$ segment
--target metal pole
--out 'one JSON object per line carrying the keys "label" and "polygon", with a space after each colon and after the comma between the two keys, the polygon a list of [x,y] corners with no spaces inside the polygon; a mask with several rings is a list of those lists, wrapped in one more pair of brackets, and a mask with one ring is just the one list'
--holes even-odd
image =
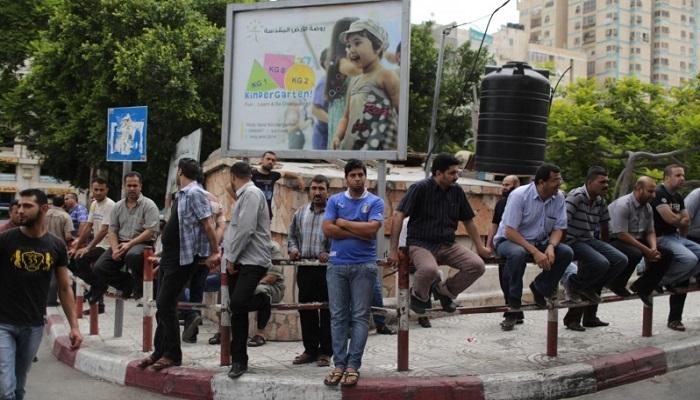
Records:
{"label": "metal pole", "polygon": [[642,336],[645,337],[651,337],[652,335],[653,308],[653,296],[651,299],[652,303],[652,307],[650,307],[645,304],[643,306],[643,315]]}
{"label": "metal pole", "polygon": [[557,350],[558,330],[558,309],[554,308],[548,309],[547,332],[547,347],[546,352],[547,356],[552,357],[556,357],[558,352]]}
{"label": "metal pole", "polygon": [[430,169],[434,143],[435,141],[435,137],[436,123],[439,99],[440,95],[441,81],[444,60],[445,42],[445,38],[450,32],[452,28],[445,28],[442,32],[437,64],[436,76],[434,94],[431,115],[431,121],[429,130],[428,155],[428,159],[426,159],[425,172],[426,177],[428,177]]}
{"label": "metal pole", "polygon": [[397,363],[398,371],[407,371],[409,368],[409,317],[408,313],[409,307],[409,261],[408,256],[405,250],[399,250],[398,274],[397,311],[398,324],[397,357]]}
{"label": "metal pole", "polygon": [[227,366],[231,364],[230,355],[230,334],[231,316],[229,310],[230,299],[229,295],[228,278],[226,270],[226,261],[225,257],[222,257],[220,272],[221,285],[220,289],[221,305],[222,305],[219,324],[220,338],[220,366]]}
{"label": "metal pole", "polygon": [[[386,160],[379,160],[377,168],[377,194],[382,200],[386,202]],[[385,228],[385,224],[382,224],[377,233],[377,254],[379,259],[383,259],[386,258]]]}
{"label": "metal pole", "polygon": [[119,198],[125,198],[126,194],[126,189],[125,191],[124,183],[125,175],[129,172],[131,172],[132,165],[132,161],[125,161],[127,162],[123,162],[123,166],[121,184],[121,197]]}
{"label": "metal pole", "polygon": [[123,326],[124,306],[124,300],[121,298],[117,298],[115,302],[115,310],[114,333],[114,337],[122,337]]}
{"label": "metal pole", "polygon": [[75,275],[75,285],[76,289],[75,304],[75,311],[77,319],[83,319],[84,294],[84,284],[82,280]]}
{"label": "metal pole", "polygon": [[154,255],[154,251],[152,247],[149,246],[144,248],[143,256],[144,260],[143,287],[143,297],[144,301],[143,308],[143,329],[142,352],[150,352],[153,348],[153,267],[153,263],[148,259]]}
{"label": "metal pole", "polygon": [[90,304],[90,315],[89,313],[90,321],[90,335],[98,335],[99,333],[98,310],[98,302],[94,302],[96,303]]}

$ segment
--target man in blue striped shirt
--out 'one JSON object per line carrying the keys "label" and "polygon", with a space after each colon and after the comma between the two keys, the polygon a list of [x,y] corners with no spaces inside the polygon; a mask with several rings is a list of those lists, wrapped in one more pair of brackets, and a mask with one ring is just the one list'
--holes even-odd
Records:
{"label": "man in blue striped shirt", "polygon": [[[586,184],[570,191],[566,198],[567,222],[567,232],[566,243],[573,249],[578,268],[577,272],[564,278],[564,286],[575,301],[581,298],[596,303],[600,302],[600,293],[603,287],[615,278],[625,267],[628,261],[626,256],[608,243],[609,230],[608,223],[610,219],[606,202],[603,196],[607,191],[609,181],[607,170],[595,165],[588,170]],[[596,317],[597,306],[571,307],[564,318],[564,325],[569,329],[576,331],[585,331],[584,327],[596,327],[610,325]],[[583,315],[583,326],[580,325]]]}

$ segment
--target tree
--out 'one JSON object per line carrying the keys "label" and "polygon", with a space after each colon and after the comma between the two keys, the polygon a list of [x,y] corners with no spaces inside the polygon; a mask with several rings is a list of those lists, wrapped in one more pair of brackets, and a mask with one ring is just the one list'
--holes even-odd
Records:
{"label": "tree", "polygon": [[[458,48],[446,46],[436,129],[436,153],[449,147],[462,148],[466,140],[471,134],[471,118],[469,110],[473,100],[471,88],[479,82],[488,58],[487,49],[483,48],[475,67],[475,73],[468,79],[477,52],[471,49],[469,41]],[[435,76],[438,52],[432,33],[433,22],[426,22],[419,25],[413,25],[411,32],[411,53],[409,107],[409,133],[408,142],[409,148],[415,151],[427,151],[428,138],[435,83]]]}
{"label": "tree", "polygon": [[683,88],[665,89],[659,85],[643,83],[634,78],[626,78],[601,85],[592,80],[580,80],[564,89],[562,97],[554,101],[549,118],[547,159],[563,168],[568,189],[584,184],[587,169],[594,164],[606,167],[612,177],[617,179],[613,197],[625,194],[630,190],[636,176],[648,173],[660,179],[659,171],[663,166],[672,162],[679,162],[691,167],[700,166],[700,160],[694,150],[700,138],[700,98],[697,79]]}
{"label": "tree", "polygon": [[87,187],[90,167],[109,171],[118,183],[122,164],[104,162],[107,108],[116,106],[147,105],[149,109],[149,141],[148,164],[134,163],[134,168],[145,175],[144,193],[160,202],[164,192],[169,160],[176,142],[183,136],[200,127],[203,131],[202,156],[219,147],[223,74],[224,30],[222,18],[227,0],[82,0],[78,1],[57,1],[53,7],[47,29],[41,33],[32,50],[33,60],[31,71],[8,96],[8,120],[32,150],[36,150],[44,156],[44,167],[54,176],[71,181],[75,186]]}

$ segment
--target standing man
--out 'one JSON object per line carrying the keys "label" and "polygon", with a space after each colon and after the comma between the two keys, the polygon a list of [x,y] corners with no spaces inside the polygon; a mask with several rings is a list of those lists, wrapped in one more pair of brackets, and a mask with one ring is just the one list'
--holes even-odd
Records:
{"label": "standing man", "polygon": [[277,161],[276,153],[267,150],[262,157],[259,168],[252,170],[252,182],[264,193],[268,207],[270,221],[272,218],[272,209],[271,205],[273,197],[275,184],[280,178],[291,179],[296,179],[300,190],[304,190],[305,184],[303,178],[294,173],[286,171],[281,173],[273,170]]}
{"label": "standing man", "polygon": [[636,292],[642,301],[648,306],[652,306],[651,294],[665,274],[672,259],[672,253],[666,249],[657,248],[657,239],[654,228],[653,211],[650,202],[654,199],[656,183],[653,179],[647,176],[642,176],[637,180],[633,192],[619,198],[612,202],[608,207],[610,218],[610,231],[612,238],[611,245],[626,255],[628,259],[627,267],[607,285],[615,293],[623,297],[632,295],[626,288],[627,282],[641,260],[645,259],[646,271],[631,286],[632,291]]}
{"label": "standing man", "polygon": [[235,162],[231,168],[231,183],[236,202],[231,215],[231,222],[225,233],[223,246],[228,275],[231,317],[231,328],[232,336],[230,350],[232,364],[227,376],[233,379],[239,377],[248,370],[247,340],[248,328],[248,311],[263,308],[257,302],[262,301],[262,296],[254,296],[256,287],[271,265],[270,241],[270,218],[265,195],[251,180],[253,170],[247,162]]}
{"label": "standing man", "polygon": [[[101,281],[97,287],[92,288],[89,301],[93,303],[103,295],[109,285],[121,291],[124,298],[129,298],[133,291],[135,299],[142,297],[143,251],[146,246],[152,246],[156,234],[159,228],[159,210],[152,200],[142,195],[142,177],[140,173],[133,171],[126,174],[124,178],[124,184],[126,191],[126,198],[119,201],[114,205],[109,218],[109,228],[108,237],[111,247],[104,252],[95,263],[94,269]],[[121,272],[125,264],[130,272]]]}
{"label": "standing man", "polygon": [[72,233],[73,237],[77,237],[83,230],[87,230],[86,225],[88,217],[88,211],[83,205],[79,203],[76,193],[69,193],[65,195],[65,207],[71,218],[73,225],[73,229]]}
{"label": "standing man", "polygon": [[667,324],[668,328],[678,331],[686,331],[682,322],[682,315],[686,297],[686,293],[678,294],[674,293],[676,288],[686,288],[689,284],[689,278],[697,275],[700,271],[700,245],[685,238],[689,225],[689,217],[685,207],[682,195],[678,191],[685,182],[684,168],[676,163],[664,168],[663,183],[657,186],[655,196],[652,205],[654,209],[654,223],[659,246],[668,249],[672,254],[673,258],[668,270],[661,281],[673,294],[669,298],[670,309]]}
{"label": "standing man", "polygon": [[[511,191],[520,186],[520,181],[518,177],[514,175],[510,175],[503,178],[501,186],[501,192],[503,197],[497,202],[495,207],[491,225],[489,231],[487,238],[487,248],[494,249],[493,238],[496,233],[504,212],[508,197]],[[508,300],[508,283],[505,277],[505,264],[501,261],[498,265],[499,282],[503,293],[506,304]],[[521,311],[514,314],[517,324],[522,324],[524,321],[524,313]],[[504,318],[506,315],[504,312]]]}
{"label": "standing man", "polygon": [[510,193],[503,217],[494,239],[497,254],[506,259],[505,266],[506,277],[509,286],[508,303],[511,310],[501,324],[502,331],[512,331],[518,321],[515,312],[520,311],[523,286],[523,278],[528,259],[532,257],[535,263],[542,271],[529,286],[538,307],[545,309],[548,297],[555,292],[560,279],[573,257],[573,251],[568,245],[561,243],[563,232],[567,226],[565,198],[559,190],[562,180],[559,167],[551,164],[542,164],[536,172],[534,182],[516,189]]}
{"label": "standing man", "polygon": [[330,197],[326,208],[323,225],[323,233],[332,240],[329,264],[326,275],[329,293],[334,369],[324,380],[325,385],[335,386],[339,383],[343,386],[355,386],[359,379],[359,371],[368,334],[370,307],[372,300],[372,293],[378,274],[376,243],[376,234],[384,220],[384,201],[366,190],[366,167],[360,160],[350,159],[344,167],[346,182],[348,190]]}
{"label": "standing man", "polygon": [[177,182],[180,189],[172,205],[170,217],[163,230],[162,239],[163,248],[158,270],[158,292],[156,302],[157,309],[156,316],[157,325],[154,341],[154,353],[138,362],[138,367],[142,369],[150,366],[151,370],[158,371],[181,364],[182,356],[177,308],[178,296],[197,269],[201,260],[205,259],[210,268],[215,268],[220,261],[220,256],[211,207],[206,193],[196,181],[199,174],[199,164],[195,159],[183,158],[179,160],[176,175]]}
{"label": "standing man", "polygon": [[[69,256],[71,256],[71,263],[69,267],[71,271],[91,286],[99,284],[99,279],[93,270],[93,265],[105,251],[111,247],[107,236],[110,222],[110,215],[115,203],[108,196],[108,187],[107,180],[101,177],[96,177],[92,180],[91,187],[93,200],[91,204],[86,227],[72,244],[69,250]],[[99,313],[104,313],[104,307],[103,297],[94,300],[99,302]],[[80,246],[89,239],[92,232],[92,239],[84,247]],[[85,310],[85,314],[89,314],[89,310]],[[87,297],[92,298],[90,292]]]}
{"label": "standing man", "polygon": [[[317,175],[312,178],[309,191],[312,202],[299,208],[295,213],[289,228],[288,249],[290,260],[318,260],[320,265],[298,266],[297,271],[298,299],[300,303],[319,302],[328,302],[328,292],[326,278],[327,266],[330,250],[330,242],[323,233],[323,220],[328,196],[329,180],[325,175]],[[299,314],[304,352],[294,357],[293,364],[304,364],[314,362],[319,366],[329,366],[332,353],[330,317],[330,313],[328,309],[323,308],[318,310],[299,310]]]}
{"label": "standing man", "polygon": [[73,238],[72,234],[73,230],[73,223],[70,215],[63,209],[64,203],[64,198],[61,196],[57,196],[53,198],[52,203],[46,213],[44,219],[47,231],[60,239],[66,246],[71,244]]}
{"label": "standing man", "polygon": [[[603,197],[607,191],[609,181],[607,171],[601,167],[595,166],[588,170],[585,185],[571,190],[566,198],[567,226],[566,243],[571,247],[578,262],[577,273],[565,277],[565,284],[570,295],[583,298],[594,303],[600,302],[600,295],[602,288],[618,275],[628,263],[627,257],[608,243],[609,235],[608,223],[610,219],[606,202]],[[569,308],[563,322],[567,328],[576,331],[585,331],[585,327],[595,327],[608,326],[609,323],[601,321],[597,316],[597,305]],[[600,232],[600,238],[595,237],[597,228]],[[583,316],[583,326],[580,325]]]}
{"label": "standing man", "polygon": [[82,339],[74,309],[74,299],[67,267],[67,256],[65,246],[60,240],[47,232],[44,223],[44,218],[48,208],[48,201],[45,193],[37,189],[28,189],[20,192],[18,206],[19,222],[20,228],[0,234],[0,305],[0,356],[0,398],[22,400],[25,394],[24,389],[27,375],[41,342],[43,332],[47,295],[51,276],[55,275],[58,285],[61,304],[70,326],[69,337],[72,349],[76,349],[81,345]]}
{"label": "standing man", "polygon": [[0,233],[14,228],[19,226],[19,206],[17,200],[13,200],[9,207],[9,219],[7,222],[0,226]]}
{"label": "standing man", "polygon": [[[477,228],[473,221],[475,215],[462,188],[456,183],[459,176],[459,160],[451,154],[443,153],[436,156],[433,161],[431,170],[432,176],[413,184],[402,199],[393,217],[389,260],[395,265],[398,261],[398,250],[400,234],[404,218],[409,217],[407,236],[409,257],[416,269],[414,285],[411,295],[411,309],[418,314],[424,314],[426,309],[431,307],[430,294],[439,300],[443,309],[447,312],[455,312],[458,306],[454,301],[459,294],[473,284],[485,272],[485,265],[481,257],[491,256],[491,251],[483,245]],[[463,223],[476,249],[475,253],[456,243],[455,234],[459,220]],[[460,271],[442,282],[439,274],[438,265],[445,264]]]}

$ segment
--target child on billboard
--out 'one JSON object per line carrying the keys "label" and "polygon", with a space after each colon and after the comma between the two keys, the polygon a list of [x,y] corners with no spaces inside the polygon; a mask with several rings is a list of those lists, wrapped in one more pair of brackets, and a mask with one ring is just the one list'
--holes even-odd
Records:
{"label": "child on billboard", "polygon": [[362,74],[351,78],[347,93],[345,114],[339,121],[333,144],[333,149],[348,150],[395,150],[397,135],[397,114],[399,99],[399,79],[394,72],[382,66],[381,59],[389,44],[388,34],[381,26],[371,19],[361,19],[352,23],[347,31],[341,33],[339,37],[340,41],[346,43],[347,58],[361,70]]}

